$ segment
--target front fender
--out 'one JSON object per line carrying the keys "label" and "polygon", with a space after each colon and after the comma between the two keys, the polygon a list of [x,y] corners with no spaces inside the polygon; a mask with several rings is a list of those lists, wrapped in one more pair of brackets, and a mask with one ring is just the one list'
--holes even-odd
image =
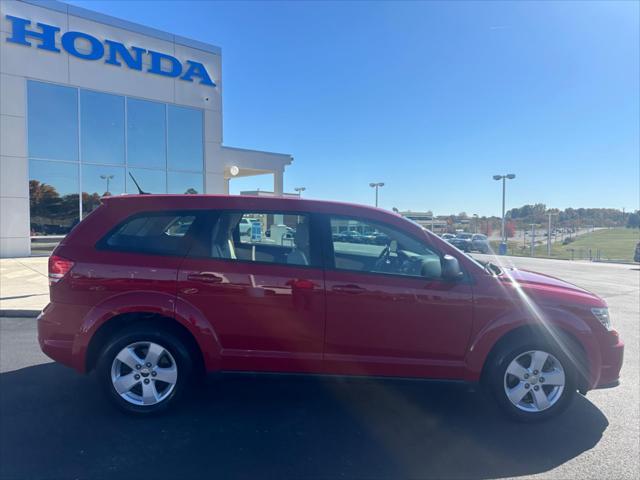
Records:
{"label": "front fender", "polygon": [[588,325],[580,318],[572,312],[558,308],[546,308],[538,310],[538,314],[526,314],[522,311],[513,312],[498,318],[484,326],[476,336],[469,348],[466,357],[466,381],[479,381],[486,361],[494,346],[507,334],[523,327],[528,327],[533,330],[549,336],[558,342],[565,352],[569,353],[569,348],[565,347],[568,336],[575,339],[585,352],[586,360],[586,366],[581,362],[576,362],[577,365],[584,365],[584,371],[580,372],[587,380],[588,388],[592,388],[598,384],[600,368],[602,361],[599,349],[594,334]]}

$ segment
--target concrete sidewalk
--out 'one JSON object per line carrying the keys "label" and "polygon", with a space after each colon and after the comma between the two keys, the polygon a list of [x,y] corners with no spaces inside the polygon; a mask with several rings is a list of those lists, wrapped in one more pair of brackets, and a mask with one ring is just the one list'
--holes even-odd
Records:
{"label": "concrete sidewalk", "polygon": [[25,258],[16,258],[0,259],[0,316],[35,316],[48,304],[49,296],[47,265],[48,257],[27,257]]}

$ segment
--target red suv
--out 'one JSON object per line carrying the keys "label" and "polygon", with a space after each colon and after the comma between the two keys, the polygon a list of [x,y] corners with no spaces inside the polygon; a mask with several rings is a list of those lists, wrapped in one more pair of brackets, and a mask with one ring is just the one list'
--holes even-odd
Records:
{"label": "red suv", "polygon": [[264,197],[140,195],[107,198],[62,241],[49,260],[50,302],[38,319],[40,348],[52,358],[81,372],[95,371],[109,398],[126,411],[142,414],[157,412],[172,405],[198,373],[225,371],[276,372],[441,379],[481,382],[495,397],[502,410],[523,421],[545,419],[566,407],[576,392],[618,384],[624,347],[610,321],[605,301],[583,289],[548,276],[478,262],[407,219],[393,213],[367,207],[329,202]]}

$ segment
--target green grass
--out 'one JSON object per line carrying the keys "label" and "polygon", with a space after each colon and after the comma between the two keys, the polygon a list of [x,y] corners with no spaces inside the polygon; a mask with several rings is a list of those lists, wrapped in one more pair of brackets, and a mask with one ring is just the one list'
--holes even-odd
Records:
{"label": "green grass", "polygon": [[[599,230],[579,236],[574,242],[564,245],[560,242],[552,244],[551,257],[548,257],[546,241],[543,245],[537,246],[534,251],[536,257],[544,257],[560,259],[590,259],[589,249],[591,249],[591,257],[595,259],[600,249],[600,260],[611,260],[632,261],[636,244],[640,241],[640,229],[615,228],[613,229]],[[521,256],[530,256],[529,245],[526,249],[522,249],[522,242],[509,242],[509,254]]]}

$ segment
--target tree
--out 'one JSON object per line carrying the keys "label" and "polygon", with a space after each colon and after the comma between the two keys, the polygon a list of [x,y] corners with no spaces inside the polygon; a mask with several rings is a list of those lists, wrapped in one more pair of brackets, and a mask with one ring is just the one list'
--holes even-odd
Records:
{"label": "tree", "polygon": [[515,222],[511,221],[507,221],[505,225],[505,234],[507,238],[511,238],[515,237],[516,227]]}
{"label": "tree", "polygon": [[634,213],[630,213],[628,216],[627,222],[626,226],[629,228],[640,228],[640,211],[635,211]]}

